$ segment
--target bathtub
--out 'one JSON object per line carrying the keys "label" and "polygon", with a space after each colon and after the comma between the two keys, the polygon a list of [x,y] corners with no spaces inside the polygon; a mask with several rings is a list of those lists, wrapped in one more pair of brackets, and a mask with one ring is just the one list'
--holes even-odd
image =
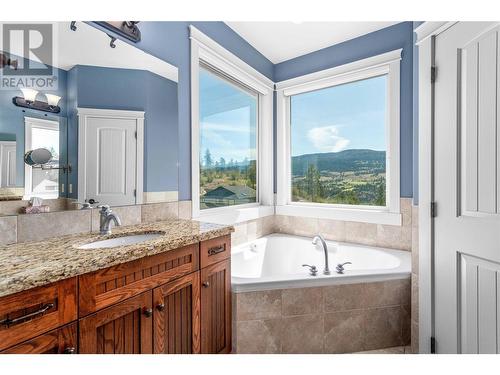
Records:
{"label": "bathtub", "polygon": [[[312,238],[295,236],[283,234],[272,234],[233,248],[231,258],[232,289],[234,293],[265,290],[312,287],[340,284],[375,282],[389,280],[409,278],[411,274],[411,252],[405,251],[328,241],[330,275],[323,275],[324,263],[324,254],[321,244],[317,246],[312,245]],[[346,265],[344,274],[338,274],[335,270],[337,264],[351,261],[352,265]],[[302,267],[302,264],[316,265],[318,272],[317,276],[311,276],[307,267]]]}

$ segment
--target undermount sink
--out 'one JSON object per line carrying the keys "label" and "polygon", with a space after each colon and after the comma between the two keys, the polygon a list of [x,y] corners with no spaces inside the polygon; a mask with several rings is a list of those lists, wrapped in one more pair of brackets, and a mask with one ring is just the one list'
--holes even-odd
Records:
{"label": "undermount sink", "polygon": [[97,241],[82,245],[77,247],[79,249],[89,249],[110,248],[120,246],[125,246],[139,243],[156,239],[164,234],[161,233],[149,233],[145,234],[141,234],[122,236],[104,240]]}

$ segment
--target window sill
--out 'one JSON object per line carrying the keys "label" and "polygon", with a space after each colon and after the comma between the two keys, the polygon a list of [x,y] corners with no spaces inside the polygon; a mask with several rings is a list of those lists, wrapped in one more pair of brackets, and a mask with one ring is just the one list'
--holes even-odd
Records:
{"label": "window sill", "polygon": [[399,213],[382,210],[360,209],[338,208],[316,206],[282,205],[280,206],[276,206],[276,215],[297,216],[321,219],[328,219],[346,221],[369,223],[402,226],[402,215]]}
{"label": "window sill", "polygon": [[231,225],[256,219],[274,215],[274,207],[272,206],[256,205],[258,206],[241,208],[231,207],[215,212],[201,213],[197,217],[193,217],[193,220],[226,225]]}

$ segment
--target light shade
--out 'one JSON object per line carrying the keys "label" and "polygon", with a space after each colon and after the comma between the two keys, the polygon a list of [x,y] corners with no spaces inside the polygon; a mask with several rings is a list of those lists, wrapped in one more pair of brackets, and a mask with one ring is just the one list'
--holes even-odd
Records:
{"label": "light shade", "polygon": [[38,91],[33,89],[27,88],[21,88],[21,90],[23,93],[24,98],[26,101],[33,102],[35,101],[37,94],[38,96]]}
{"label": "light shade", "polygon": [[57,106],[61,98],[61,97],[56,95],[50,94],[45,94],[47,101],[50,106]]}

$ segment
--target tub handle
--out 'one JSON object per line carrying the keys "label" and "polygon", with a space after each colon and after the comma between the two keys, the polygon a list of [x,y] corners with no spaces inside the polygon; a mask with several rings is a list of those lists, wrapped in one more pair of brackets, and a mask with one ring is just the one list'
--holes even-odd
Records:
{"label": "tub handle", "polygon": [[336,270],[338,274],[343,274],[344,272],[344,266],[348,264],[353,264],[350,262],[344,262],[346,263],[339,264],[336,266]]}
{"label": "tub handle", "polygon": [[303,264],[302,267],[307,267],[309,268],[309,272],[311,276],[316,276],[318,272],[317,267],[313,265]]}

